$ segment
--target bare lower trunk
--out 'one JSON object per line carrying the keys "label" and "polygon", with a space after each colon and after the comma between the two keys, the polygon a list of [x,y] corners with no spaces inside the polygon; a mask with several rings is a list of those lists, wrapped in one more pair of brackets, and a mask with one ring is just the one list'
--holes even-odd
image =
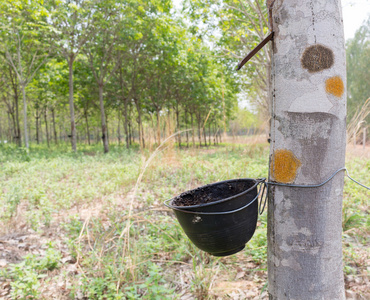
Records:
{"label": "bare lower trunk", "polygon": [[156,112],[157,126],[157,134],[158,146],[161,142],[161,137],[160,122],[160,112],[158,108]]}
{"label": "bare lower trunk", "polygon": [[[180,130],[180,123],[179,110],[177,106],[176,111],[176,132],[179,132]],[[179,148],[181,149],[181,134],[179,134],[177,135],[178,139]]]}
{"label": "bare lower trunk", "polygon": [[11,112],[7,111],[8,121],[8,141],[11,141],[12,135],[12,133],[11,126],[12,128],[11,124],[11,120],[10,113]]}
{"label": "bare lower trunk", "polygon": [[206,133],[206,129],[205,125],[202,129],[204,140],[206,148],[207,146],[208,148]]}
{"label": "bare lower trunk", "polygon": [[101,83],[99,83],[99,102],[100,106],[101,122],[102,137],[104,149],[104,153],[108,153],[109,151],[108,141],[107,130],[106,120],[105,113],[103,98],[103,84]]}
{"label": "bare lower trunk", "polygon": [[88,145],[91,145],[90,134],[90,130],[88,121],[88,117],[87,113],[85,113],[85,117],[86,129],[87,133]]}
{"label": "bare lower trunk", "polygon": [[121,112],[119,108],[118,111],[118,127],[117,129],[118,141],[119,146],[121,143],[121,128],[120,130]]}
{"label": "bare lower trunk", "polygon": [[55,144],[58,144],[57,135],[56,127],[55,116],[55,109],[52,109],[52,118],[53,128],[54,140]]}
{"label": "bare lower trunk", "polygon": [[141,127],[141,131],[142,143],[142,147],[145,148],[145,142],[144,129],[142,121],[140,119]]}
{"label": "bare lower trunk", "polygon": [[4,141],[3,140],[3,130],[2,132],[3,129],[1,121],[1,117],[0,120],[0,142]]}
{"label": "bare lower trunk", "polygon": [[48,147],[50,147],[49,136],[48,124],[47,119],[47,110],[45,109],[44,113],[44,117],[45,125],[46,135],[47,143]]}
{"label": "bare lower trunk", "polygon": [[186,139],[187,149],[189,146],[189,131],[186,129],[188,129],[187,124],[188,126],[187,120],[188,122],[187,116],[187,112],[185,109],[185,121],[184,119],[185,123],[185,126],[186,130],[185,135],[186,133]]}
{"label": "bare lower trunk", "polygon": [[[39,126],[39,117],[37,116],[35,117],[36,123],[36,139],[38,145],[40,143],[40,139]],[[36,112],[37,114],[37,111]]]}
{"label": "bare lower trunk", "polygon": [[[337,170],[344,167],[345,158],[346,124],[346,80],[344,43],[340,0],[318,1],[303,1],[299,6],[293,1],[275,0],[272,9],[272,29],[275,33],[274,38],[270,93],[272,97],[271,139],[270,171],[269,180],[283,184],[312,185],[321,183]],[[270,185],[268,209],[268,276],[269,300],[299,299],[312,300],[320,299],[341,300],[345,299],[342,263],[342,225],[341,220],[344,173],[340,172],[330,181],[321,187],[307,188]]]}
{"label": "bare lower trunk", "polygon": [[16,120],[14,110],[13,108],[13,112],[11,114],[12,125],[13,133],[13,139],[11,140],[17,144],[18,144],[17,137],[17,131]]}
{"label": "bare lower trunk", "polygon": [[23,113],[24,129],[25,147],[28,148],[29,148],[29,139],[28,135],[27,120],[27,106],[25,90],[25,83],[21,83],[22,94],[23,98]]}
{"label": "bare lower trunk", "polygon": [[141,111],[140,104],[139,100],[136,99],[135,101],[136,107],[138,114],[138,118],[137,120],[138,124],[139,142],[141,148],[145,148],[143,133],[142,122]]}
{"label": "bare lower trunk", "polygon": [[74,98],[73,91],[73,63],[74,59],[75,58],[71,57],[68,59],[69,73],[69,104],[70,114],[71,134],[71,143],[72,149],[75,153],[77,149],[76,133],[75,122],[74,104],[74,101],[73,96]]}
{"label": "bare lower trunk", "polygon": [[129,148],[130,144],[130,135],[128,125],[128,109],[127,100],[125,100],[124,105],[124,126],[125,134],[126,144],[126,148]]}
{"label": "bare lower trunk", "polygon": [[16,88],[15,91],[15,109],[16,119],[17,137],[18,145],[20,148],[22,144],[21,139],[21,134],[19,118],[19,108],[18,93]]}
{"label": "bare lower trunk", "polygon": [[194,148],[195,144],[195,129],[194,124],[193,115],[191,112],[191,119],[192,135],[192,145]]}
{"label": "bare lower trunk", "polygon": [[202,146],[201,139],[201,125],[200,116],[197,117],[198,129],[198,134],[199,144],[200,148]]}
{"label": "bare lower trunk", "polygon": [[128,121],[128,132],[129,136],[128,137],[129,144],[130,146],[133,142],[132,137],[133,136],[132,134],[132,130],[131,121]]}

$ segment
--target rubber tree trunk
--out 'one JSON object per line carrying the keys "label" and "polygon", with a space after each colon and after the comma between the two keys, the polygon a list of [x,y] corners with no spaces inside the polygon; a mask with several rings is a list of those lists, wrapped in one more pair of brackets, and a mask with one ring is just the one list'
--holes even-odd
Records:
{"label": "rubber tree trunk", "polygon": [[47,119],[47,111],[45,108],[44,113],[45,128],[46,134],[47,144],[48,148],[50,147],[49,136],[48,124]]}
{"label": "rubber tree trunk", "polygon": [[156,131],[158,143],[159,146],[161,143],[161,137],[160,120],[160,112],[159,107],[156,107],[156,119],[157,127]]}
{"label": "rubber tree trunk", "polygon": [[55,144],[58,144],[57,134],[56,127],[55,114],[55,110],[54,108],[50,111],[52,112],[52,116],[53,130],[54,140]]}
{"label": "rubber tree trunk", "polygon": [[15,87],[14,91],[15,105],[16,121],[17,135],[17,139],[18,145],[20,148],[22,144],[21,137],[21,132],[20,128],[19,113],[18,92],[16,91],[18,91],[17,87]]}
{"label": "rubber tree trunk", "polygon": [[40,143],[40,139],[39,126],[39,119],[40,117],[38,115],[38,109],[36,112],[36,118],[35,116],[36,124],[36,139],[38,145]]}
{"label": "rubber tree trunk", "polygon": [[24,127],[24,131],[25,147],[28,148],[29,148],[29,140],[27,126],[27,106],[25,89],[26,83],[22,82],[21,84],[21,88],[23,97],[23,117]]}
{"label": "rubber tree trunk", "polygon": [[120,109],[117,110],[118,116],[117,115],[118,123],[117,129],[118,141],[119,146],[121,143],[121,131],[120,127],[121,119],[121,113]]}
{"label": "rubber tree trunk", "polygon": [[129,131],[128,124],[128,104],[126,98],[124,101],[124,126],[125,134],[126,148],[128,149],[131,143]]}
{"label": "rubber tree trunk", "polygon": [[[314,185],[322,182],[345,164],[346,129],[346,77],[345,56],[341,4],[339,0],[294,1],[275,0],[272,5],[270,25],[275,34],[273,44],[273,58],[270,89],[272,98],[271,141],[270,169],[269,180],[282,183],[301,185]],[[298,299],[345,299],[342,263],[341,222],[344,172],[340,172],[331,181],[319,188],[297,188],[282,186],[270,186],[268,212],[268,283],[270,300]]]}
{"label": "rubber tree trunk", "polygon": [[70,113],[71,133],[71,143],[72,149],[75,153],[77,149],[76,145],[77,143],[76,137],[75,118],[74,108],[73,89],[73,67],[74,57],[71,56],[67,61],[68,61],[69,71],[69,105]]}
{"label": "rubber tree trunk", "polygon": [[102,137],[104,149],[104,153],[108,153],[109,151],[108,140],[107,129],[105,111],[103,99],[103,83],[99,83],[99,99],[101,118]]}

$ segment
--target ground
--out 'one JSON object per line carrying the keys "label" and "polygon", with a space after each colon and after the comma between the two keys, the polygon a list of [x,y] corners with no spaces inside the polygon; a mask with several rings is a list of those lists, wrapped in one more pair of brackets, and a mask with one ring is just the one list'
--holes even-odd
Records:
{"label": "ground", "polygon": [[[39,147],[30,151],[0,148],[0,163],[3,171],[0,175],[0,204],[6,209],[0,215],[0,299],[157,299],[257,299],[267,299],[266,234],[266,212],[259,218],[257,231],[244,250],[232,256],[220,258],[213,257],[199,250],[188,241],[170,210],[163,206],[163,201],[197,186],[226,179],[248,177],[252,178],[265,177],[268,171],[268,144],[256,140],[238,139],[218,146],[178,150],[172,144],[162,152],[151,150],[143,152],[112,147],[111,153],[104,155],[98,147],[83,147],[76,155],[61,147],[50,150]],[[343,213],[343,234],[344,268],[347,299],[370,299],[369,216],[369,193],[346,179]],[[361,181],[369,183],[370,160],[370,149],[348,147],[347,165],[352,176]]]}

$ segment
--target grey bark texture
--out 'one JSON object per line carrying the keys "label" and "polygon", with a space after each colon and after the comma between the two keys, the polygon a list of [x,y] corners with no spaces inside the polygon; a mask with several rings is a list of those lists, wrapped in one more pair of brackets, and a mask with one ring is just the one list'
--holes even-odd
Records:
{"label": "grey bark texture", "polygon": [[104,149],[104,153],[108,153],[109,152],[108,137],[105,112],[103,97],[103,83],[101,82],[99,82],[99,101],[101,117],[102,134],[102,138]]}
{"label": "grey bark texture", "polygon": [[[287,184],[312,185],[321,183],[337,170],[345,166],[346,126],[346,74],[344,40],[341,7],[340,0],[277,0],[266,2],[270,9],[270,25],[274,34],[270,89],[272,102],[271,109],[271,143],[269,180]],[[303,188],[280,186],[271,186],[269,193],[268,218],[268,279],[269,299],[278,300],[328,300],[345,299],[342,263],[342,225],[341,220],[344,173],[340,172],[330,182],[319,188]]]}
{"label": "grey bark texture", "polygon": [[75,120],[74,105],[74,101],[73,80],[73,72],[74,54],[71,54],[71,55],[67,60],[69,68],[69,106],[70,112],[71,132],[71,143],[72,149],[75,153],[77,150],[77,142],[76,133]]}
{"label": "grey bark texture", "polygon": [[21,83],[21,87],[23,99],[23,119],[24,131],[25,147],[28,148],[29,148],[29,139],[27,129],[27,105],[25,89],[26,84],[22,81]]}

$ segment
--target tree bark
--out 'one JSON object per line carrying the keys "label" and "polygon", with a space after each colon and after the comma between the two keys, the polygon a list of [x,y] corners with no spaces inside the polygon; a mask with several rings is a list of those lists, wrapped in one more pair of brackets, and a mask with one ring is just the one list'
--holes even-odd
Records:
{"label": "tree bark", "polygon": [[67,59],[69,68],[69,106],[70,112],[71,132],[71,143],[72,149],[75,153],[77,150],[77,146],[75,122],[74,104],[73,93],[73,70],[74,54],[70,54],[72,55]]}
{"label": "tree bark", "polygon": [[2,120],[0,117],[0,143],[4,142],[3,141],[3,129],[2,124]]}
{"label": "tree bark", "polygon": [[47,143],[48,147],[50,147],[49,136],[48,124],[47,119],[47,110],[45,107],[44,113],[44,117],[45,125],[46,135]]}
{"label": "tree bark", "polygon": [[[180,130],[180,116],[178,103],[177,102],[176,111],[176,132],[179,132]],[[181,134],[179,134],[177,135],[178,139],[179,149],[181,149]]]}
{"label": "tree bark", "polygon": [[38,110],[36,112],[36,118],[35,116],[36,122],[36,139],[38,145],[40,142],[39,126],[39,123]]}
{"label": "tree bark", "polygon": [[120,129],[121,113],[120,109],[117,109],[118,117],[117,115],[118,119],[118,127],[117,129],[118,141],[119,146],[121,143],[121,131]]}
{"label": "tree bark", "polygon": [[104,149],[104,153],[108,153],[109,151],[108,141],[107,130],[106,120],[105,113],[103,98],[103,83],[99,83],[99,100],[101,116],[101,120],[102,136],[103,143]]}
{"label": "tree bark", "polygon": [[[131,145],[133,141],[132,140],[132,129],[131,122],[129,119],[128,124],[128,131],[129,135],[128,137],[129,145]],[[127,148],[129,148],[128,146]]]}
{"label": "tree bark", "polygon": [[158,145],[162,144],[161,143],[161,137],[160,122],[160,111],[158,107],[156,107],[156,112],[157,128],[157,135]]}
{"label": "tree bark", "polygon": [[55,116],[55,108],[54,108],[50,111],[52,112],[52,116],[53,128],[54,140],[55,144],[58,144],[57,135],[56,127]]}
{"label": "tree bark", "polygon": [[[344,167],[346,139],[346,80],[345,57],[341,5],[339,0],[318,1],[302,1],[299,5],[294,1],[267,1],[271,8],[271,30],[274,31],[273,54],[270,91],[272,99],[271,123],[270,168],[269,181],[299,185],[313,185],[321,183],[331,176],[338,169]],[[315,188],[304,188],[270,185],[268,209],[268,283],[270,300],[301,299],[310,300],[323,299],[340,300],[345,299],[342,263],[342,225],[341,220],[344,173],[340,172],[333,179],[323,186]]]}
{"label": "tree bark", "polygon": [[130,135],[128,125],[128,104],[126,99],[124,99],[124,126],[125,134],[126,148],[128,149],[131,143],[130,139]]}
{"label": "tree bark", "polygon": [[144,139],[143,134],[142,121],[141,111],[140,104],[139,100],[135,99],[135,103],[138,114],[138,120],[137,118],[138,125],[139,141],[140,147],[145,148]]}
{"label": "tree bark", "polygon": [[[15,107],[16,121],[17,139],[18,145],[20,148],[22,144],[21,139],[21,134],[19,118],[19,103],[18,90],[16,82],[15,83],[13,86],[14,93]],[[16,80],[16,76],[14,76],[14,80]]]}
{"label": "tree bark", "polygon": [[12,128],[11,122],[11,118],[10,114],[11,115],[9,111],[7,111],[8,121],[8,142],[12,141],[12,133],[11,126]]}
{"label": "tree bark", "polygon": [[197,116],[198,130],[198,134],[199,144],[200,148],[202,146],[201,139],[201,120],[199,112],[196,116]]}
{"label": "tree bark", "polygon": [[192,135],[192,146],[195,147],[195,130],[193,117],[193,113],[190,113],[191,119]]}
{"label": "tree bark", "polygon": [[25,147],[28,148],[29,148],[29,140],[27,128],[27,106],[25,90],[25,86],[26,86],[25,82],[22,82],[21,85],[22,92],[23,98],[23,111],[24,125],[24,129]]}

